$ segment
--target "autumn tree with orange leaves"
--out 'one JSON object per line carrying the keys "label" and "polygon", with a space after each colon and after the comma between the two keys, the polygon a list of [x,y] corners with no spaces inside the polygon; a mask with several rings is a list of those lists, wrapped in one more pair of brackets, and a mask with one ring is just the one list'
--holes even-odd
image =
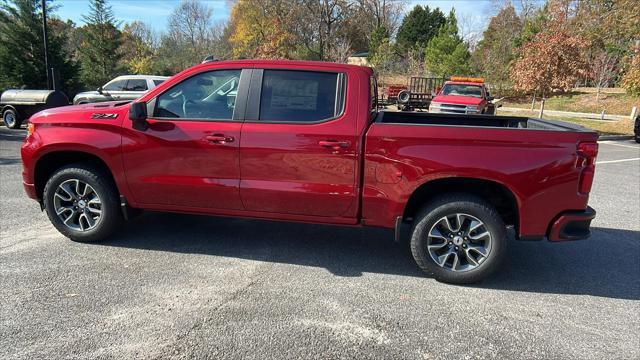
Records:
{"label": "autumn tree with orange leaves", "polygon": [[566,13],[561,9],[552,9],[553,16],[549,21],[546,29],[536,34],[531,41],[524,44],[520,50],[519,56],[510,68],[509,75],[514,84],[514,89],[526,92],[533,92],[544,96],[559,91],[568,91],[579,79],[587,74],[587,63],[582,55],[584,50],[589,45],[586,40],[569,29]]}

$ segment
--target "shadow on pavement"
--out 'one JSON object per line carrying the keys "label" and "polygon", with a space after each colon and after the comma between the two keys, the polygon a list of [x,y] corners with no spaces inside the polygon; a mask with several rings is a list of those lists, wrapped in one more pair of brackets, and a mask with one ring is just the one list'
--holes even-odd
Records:
{"label": "shadow on pavement", "polygon": [[[336,276],[360,276],[364,273],[378,273],[419,277],[423,276],[414,263],[406,245],[394,243],[392,231],[372,228],[340,227],[293,223],[149,212],[127,224],[126,229],[101,245],[171,252],[202,254],[325,268]],[[564,243],[511,241],[507,260],[500,271],[492,277],[474,287],[503,290],[542,293],[587,295],[634,300],[640,299],[640,232],[605,228],[595,228],[590,240]]]}
{"label": "shadow on pavement", "polygon": [[22,129],[20,130],[14,129],[15,130],[5,128],[3,124],[0,127],[0,141],[21,142],[25,141],[24,140],[27,132]]}

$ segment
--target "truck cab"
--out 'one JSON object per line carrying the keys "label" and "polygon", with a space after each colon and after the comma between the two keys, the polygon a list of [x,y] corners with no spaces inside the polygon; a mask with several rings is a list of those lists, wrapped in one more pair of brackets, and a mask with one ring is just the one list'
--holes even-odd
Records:
{"label": "truck cab", "polygon": [[494,98],[490,94],[482,78],[453,77],[447,81],[432,100],[428,112],[435,113],[468,114],[482,114],[495,115],[495,107],[492,102]]}

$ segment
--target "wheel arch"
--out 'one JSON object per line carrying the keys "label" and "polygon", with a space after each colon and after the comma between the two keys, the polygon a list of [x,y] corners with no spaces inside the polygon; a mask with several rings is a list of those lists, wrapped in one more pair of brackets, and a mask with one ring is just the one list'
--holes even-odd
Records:
{"label": "wheel arch", "polygon": [[108,177],[109,182],[118,190],[117,184],[113,175],[108,165],[102,158],[95,154],[86,151],[66,150],[46,153],[36,161],[34,168],[34,183],[37,195],[39,199],[43,199],[43,194],[45,185],[48,180],[55,171],[67,165],[78,163],[90,164],[99,169]]}
{"label": "wheel arch", "polygon": [[5,111],[9,110],[13,110],[18,118],[20,118],[21,114],[21,113],[16,106],[10,105],[4,105],[0,111],[0,116],[4,116]]}
{"label": "wheel arch", "polygon": [[432,180],[424,183],[415,189],[406,204],[403,214],[403,220],[407,221],[411,220],[424,205],[432,199],[440,195],[447,193],[462,193],[471,194],[479,197],[493,205],[501,216],[505,224],[514,226],[517,232],[519,228],[519,203],[517,198],[513,192],[505,185],[495,181],[486,179],[463,177],[449,177]]}

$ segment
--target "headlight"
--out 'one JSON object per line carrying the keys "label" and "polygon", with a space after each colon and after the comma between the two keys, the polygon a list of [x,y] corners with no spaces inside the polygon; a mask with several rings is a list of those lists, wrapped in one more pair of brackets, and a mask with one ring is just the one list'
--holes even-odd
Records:
{"label": "headlight", "polygon": [[431,102],[429,106],[429,112],[439,112],[441,107],[442,103],[435,102]]}
{"label": "headlight", "polygon": [[478,106],[467,106],[467,110],[470,111],[478,111]]}

